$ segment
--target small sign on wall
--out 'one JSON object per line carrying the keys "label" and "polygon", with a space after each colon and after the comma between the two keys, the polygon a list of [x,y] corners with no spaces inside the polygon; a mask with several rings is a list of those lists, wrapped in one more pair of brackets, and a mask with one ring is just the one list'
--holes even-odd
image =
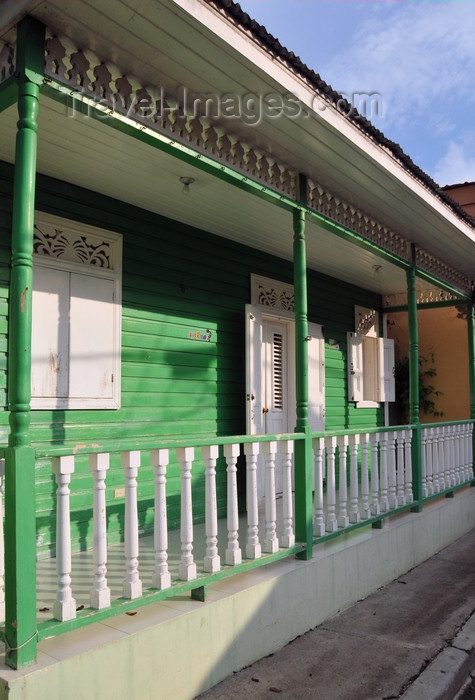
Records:
{"label": "small sign on wall", "polygon": [[197,340],[201,341],[210,342],[212,336],[212,332],[209,328],[204,331],[200,330],[194,331],[196,330],[189,331],[189,339],[193,340]]}

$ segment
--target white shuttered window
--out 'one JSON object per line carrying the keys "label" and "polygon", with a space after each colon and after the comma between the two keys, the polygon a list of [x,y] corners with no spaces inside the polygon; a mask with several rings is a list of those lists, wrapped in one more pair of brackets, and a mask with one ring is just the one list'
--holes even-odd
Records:
{"label": "white shuttered window", "polygon": [[358,407],[368,407],[383,402],[395,400],[394,366],[395,362],[394,351],[394,340],[378,337],[378,317],[377,312],[359,307],[355,307],[355,324],[357,328],[357,332],[347,334],[348,361],[348,400],[356,403]]}
{"label": "white shuttered window", "polygon": [[33,290],[32,353],[32,409],[118,408],[120,404],[120,237],[52,217],[38,219],[35,228],[35,246]]}

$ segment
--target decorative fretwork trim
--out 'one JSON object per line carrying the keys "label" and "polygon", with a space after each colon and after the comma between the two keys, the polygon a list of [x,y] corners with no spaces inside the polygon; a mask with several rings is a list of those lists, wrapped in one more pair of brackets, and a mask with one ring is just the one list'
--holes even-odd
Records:
{"label": "decorative fretwork trim", "polygon": [[278,311],[290,312],[294,313],[294,287],[292,285],[268,278],[254,275],[251,275],[251,305],[271,308]]}
{"label": "decorative fretwork trim", "polygon": [[411,247],[409,241],[372,218],[357,208],[349,204],[324,188],[320,184],[308,179],[308,200],[309,206],[321,214],[355,232],[379,247],[392,253],[409,262],[411,254]]}
{"label": "decorative fretwork trim", "polygon": [[416,263],[417,267],[431,274],[434,278],[443,280],[452,286],[463,291],[471,296],[472,285],[472,281],[456,271],[445,263],[436,258],[422,249],[416,249]]}
{"label": "decorative fretwork trim", "polygon": [[360,334],[375,337],[379,337],[379,313],[374,309],[355,305],[354,314],[355,312],[355,331]]}
{"label": "decorative fretwork trim", "polygon": [[[104,118],[117,112],[157,132],[189,145],[213,158],[295,200],[298,198],[298,179],[297,172],[252,144],[242,142],[238,136],[227,131],[205,117],[186,114],[179,96],[166,95],[162,87],[145,86],[134,76],[124,75],[117,65],[103,61],[92,51],[79,49],[69,37],[55,36],[48,30],[46,42],[45,75],[73,87],[72,101],[86,97],[104,112]],[[308,205],[323,215],[409,263],[411,259],[411,245],[407,239],[376,221],[370,216],[330,192],[318,183],[308,179]],[[440,279],[468,292],[471,286],[464,277],[433,257],[421,252],[422,267],[440,275]],[[6,66],[11,72],[12,60],[9,50],[4,47]]]}
{"label": "decorative fretwork trim", "polygon": [[[309,206],[325,216],[355,232],[384,250],[394,254],[407,262],[411,262],[411,245],[410,241],[376,221],[371,217],[325,189],[320,184],[308,179],[308,200]],[[419,268],[428,272],[437,278],[455,287],[465,293],[471,293],[471,281],[440,260],[416,247],[416,263]]]}
{"label": "decorative fretwork trim", "polygon": [[15,66],[15,45],[4,44],[0,51],[0,83],[7,79],[14,74]]}
{"label": "decorative fretwork trim", "polygon": [[77,48],[69,38],[50,35],[46,42],[45,74],[73,87],[78,94],[77,99],[84,95],[93,100],[99,108],[107,111],[105,117],[117,113],[132,119],[153,130],[190,145],[197,150],[205,153],[262,182],[285,195],[297,200],[297,173],[267,153],[251,144],[242,142],[237,135],[227,132],[220,126],[203,116],[194,116],[193,109],[188,109],[190,96],[184,87],[177,96],[166,95],[163,87],[144,86],[135,76],[124,75],[116,64],[102,62],[94,52]]}
{"label": "decorative fretwork trim", "polygon": [[[419,290],[416,294],[417,304],[421,305],[425,304],[460,300],[460,296],[441,289],[437,289],[433,289]],[[407,307],[408,303],[407,298],[407,293],[403,292],[387,295],[383,296],[383,305],[385,308],[390,307]]]}
{"label": "decorative fretwork trim", "polygon": [[35,223],[33,246],[33,250],[35,254],[60,260],[103,268],[109,270],[113,268],[113,259],[112,242],[103,240],[99,237],[70,230],[61,229],[41,222],[39,226]]}

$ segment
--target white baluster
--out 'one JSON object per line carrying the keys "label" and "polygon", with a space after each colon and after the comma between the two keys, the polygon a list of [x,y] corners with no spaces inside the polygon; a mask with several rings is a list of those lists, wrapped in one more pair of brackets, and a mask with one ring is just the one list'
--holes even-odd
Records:
{"label": "white baluster", "polygon": [[460,483],[465,482],[466,478],[466,439],[466,424],[459,426],[458,444],[459,446],[459,467]]}
{"label": "white baluster", "polygon": [[389,451],[388,474],[388,482],[389,490],[388,497],[390,510],[397,508],[398,504],[396,489],[396,432],[391,432],[388,437],[389,441]]}
{"label": "white baluster", "polygon": [[369,434],[366,433],[361,435],[361,454],[362,458],[361,463],[361,493],[362,497],[361,514],[362,519],[367,519],[370,517],[369,496],[369,467],[368,463],[369,441]]}
{"label": "white baluster", "polygon": [[4,516],[3,499],[4,480],[5,472],[5,459],[0,458],[0,623],[5,622],[5,566],[4,543],[4,531],[3,520]]}
{"label": "white baluster", "polygon": [[247,492],[246,496],[247,506],[248,537],[246,547],[246,557],[250,559],[256,559],[261,557],[261,546],[259,542],[258,531],[258,505],[257,482],[257,459],[259,452],[259,443],[245,443],[244,448],[244,452],[246,456],[246,484]]}
{"label": "white baluster", "polygon": [[453,452],[452,448],[453,444],[450,425],[444,428],[445,438],[446,467],[445,478],[445,488],[448,488],[454,485],[454,471]]}
{"label": "white baluster", "polygon": [[338,437],[339,457],[339,501],[338,526],[342,528],[349,526],[349,520],[347,508],[347,463],[348,441],[348,435]]}
{"label": "white baluster", "polygon": [[472,459],[472,435],[473,429],[472,424],[466,424],[465,429],[465,478],[468,482],[473,476]]}
{"label": "white baluster", "polygon": [[221,566],[220,557],[218,553],[218,527],[217,508],[216,485],[216,464],[219,454],[219,449],[217,445],[202,447],[202,456],[205,463],[205,476],[206,490],[205,517],[206,541],[206,553],[203,564],[203,569],[205,572],[214,573],[220,570]]}
{"label": "white baluster", "polygon": [[441,427],[439,430],[439,443],[440,447],[439,452],[439,490],[442,491],[445,489],[450,487],[450,456],[448,435],[445,427]]}
{"label": "white baluster", "polygon": [[327,532],[335,532],[338,528],[338,524],[336,516],[336,495],[335,472],[335,454],[337,443],[337,438],[334,436],[326,439],[325,442],[327,454],[327,506],[326,529]]}
{"label": "white baluster", "polygon": [[193,520],[192,499],[191,476],[192,465],[194,458],[194,447],[186,447],[184,448],[177,448],[176,453],[177,458],[180,464],[181,480],[181,525],[180,529],[181,537],[181,562],[179,568],[179,579],[187,581],[196,579],[197,575],[196,565],[193,558]]}
{"label": "white baluster", "polygon": [[426,464],[427,486],[427,495],[430,496],[434,493],[433,477],[434,465],[434,429],[432,428],[425,429],[427,438],[426,445]]}
{"label": "white baluster", "polygon": [[474,456],[473,445],[473,424],[470,424],[467,426],[468,430],[468,438],[467,436],[468,442],[468,479],[473,479],[475,475],[473,460]]}
{"label": "white baluster", "polygon": [[466,478],[466,424],[458,425],[458,449],[459,471],[459,483],[465,482]]}
{"label": "white baluster", "polygon": [[325,533],[324,506],[323,495],[324,463],[324,438],[316,438],[313,442],[314,454],[315,484],[313,510],[313,534],[317,537],[322,537]]}
{"label": "white baluster", "polygon": [[455,485],[460,484],[462,480],[461,477],[460,449],[460,426],[455,424],[452,428],[453,442],[454,466],[454,471]]}
{"label": "white baluster", "polygon": [[139,576],[138,564],[139,550],[139,534],[138,519],[137,496],[137,477],[141,456],[140,451],[131,451],[121,453],[121,463],[124,470],[125,480],[125,538],[124,549],[126,561],[126,577],[123,584],[123,598],[134,599],[142,596],[142,583]]}
{"label": "white baluster", "polygon": [[456,440],[455,433],[456,426],[449,426],[447,427],[449,442],[449,451],[450,459],[449,463],[450,467],[450,485],[454,486],[458,484],[456,471],[457,467],[456,458],[456,448],[455,444]]}
{"label": "white baluster", "polygon": [[350,436],[349,440],[350,448],[350,513],[349,518],[351,523],[356,523],[360,521],[359,502],[358,464],[358,451],[360,440],[360,436],[356,434]]}
{"label": "white baluster", "polygon": [[433,457],[432,470],[432,493],[436,494],[440,492],[439,483],[440,459],[441,451],[443,455],[443,446],[439,432],[440,428],[437,427],[433,428],[432,443],[432,453]]}
{"label": "white baluster", "polygon": [[399,507],[406,504],[405,496],[405,476],[404,453],[404,431],[399,431],[396,433],[397,437],[397,499]]}
{"label": "white baluster", "polygon": [[155,481],[154,526],[154,535],[155,567],[152,582],[152,587],[161,590],[168,589],[171,585],[171,577],[168,567],[168,535],[167,512],[166,487],[166,470],[169,463],[169,453],[168,449],[151,450],[151,463],[154,469]]}
{"label": "white baluster", "polygon": [[99,453],[89,455],[89,465],[93,475],[94,483],[94,499],[93,504],[94,538],[94,564],[95,582],[90,594],[90,603],[92,608],[102,609],[110,606],[110,590],[107,584],[107,545],[106,514],[105,483],[106,473],[109,468],[109,453]]}
{"label": "white baluster", "polygon": [[283,488],[283,500],[282,507],[283,521],[282,534],[280,542],[282,547],[292,547],[295,543],[295,537],[293,523],[293,505],[292,482],[292,457],[294,450],[294,442],[291,440],[284,440],[279,443],[280,452],[282,456]]}
{"label": "white baluster", "polygon": [[242,553],[239,544],[239,520],[238,503],[237,480],[237,462],[240,452],[240,444],[229,444],[224,446],[224,454],[227,464],[227,519],[228,539],[227,548],[225,552],[225,561],[226,565],[236,565],[242,563]]}
{"label": "white baluster", "polygon": [[450,444],[448,432],[448,428],[442,427],[438,430],[440,430],[439,444],[441,445],[439,463],[439,490],[442,491],[448,488],[452,485],[451,482],[450,471],[451,467]]}
{"label": "white baluster", "polygon": [[460,466],[460,426],[454,425],[452,428],[453,442],[454,464],[454,472],[455,484],[461,484],[460,471],[461,471]]}
{"label": "white baluster", "polygon": [[421,431],[421,477],[422,491],[421,489],[422,497],[425,498],[428,496],[427,479],[427,433],[428,433],[427,429],[422,428]]}
{"label": "white baluster", "polygon": [[74,471],[74,456],[64,456],[62,457],[53,457],[52,464],[52,470],[56,478],[57,489],[56,493],[57,501],[56,526],[56,566],[58,578],[58,586],[53,608],[54,618],[61,621],[76,619],[76,602],[72,595],[71,585],[71,543],[70,520],[70,493],[69,484],[71,480],[71,475]]}
{"label": "white baluster", "polygon": [[389,509],[388,486],[388,434],[385,432],[380,435],[380,506],[382,512],[387,512]]}
{"label": "white baluster", "polygon": [[371,435],[370,439],[371,443],[371,491],[372,495],[371,514],[374,516],[381,514],[379,499],[379,471],[378,467],[379,437],[379,432]]}
{"label": "white baluster", "polygon": [[468,458],[468,441],[467,439],[468,433],[467,429],[469,425],[463,424],[461,432],[461,478],[463,482],[467,481],[469,478],[469,474],[468,467],[469,463]]}
{"label": "white baluster", "polygon": [[405,464],[406,486],[405,490],[406,500],[407,503],[413,503],[412,472],[412,430],[405,430]]}
{"label": "white baluster", "polygon": [[276,508],[275,485],[275,460],[277,449],[277,441],[263,443],[263,451],[265,459],[265,510],[266,530],[263,545],[263,552],[272,553],[278,552],[279,544],[276,532]]}

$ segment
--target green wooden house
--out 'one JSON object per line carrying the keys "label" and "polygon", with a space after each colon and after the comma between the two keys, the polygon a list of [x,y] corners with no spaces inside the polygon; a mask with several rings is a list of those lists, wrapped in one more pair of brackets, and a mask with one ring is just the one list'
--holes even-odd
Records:
{"label": "green wooden house", "polygon": [[[4,620],[5,664],[0,671],[8,697],[52,697],[52,687],[71,694],[77,676],[94,677],[94,688],[129,698],[132,679],[162,679],[171,697],[190,698],[235,669],[259,657],[402,572],[475,525],[473,488],[474,340],[472,301],[475,269],[474,221],[394,144],[230,0],[165,0],[149,2],[30,0],[0,6],[0,245],[2,440],[5,521]],[[417,308],[464,305],[472,408],[463,421],[419,425]],[[398,310],[407,313],[410,369],[410,424],[390,426],[389,405],[396,401],[393,342],[387,337],[386,313]],[[357,576],[314,584],[327,565],[311,556],[322,543],[349,571],[351,558],[371,545],[373,565]],[[165,616],[142,629],[99,642],[100,633],[136,612]],[[278,580],[297,607],[309,602],[303,617],[289,604],[287,618],[277,611],[263,577]],[[263,634],[258,614],[246,617],[253,604],[273,617],[274,632]],[[85,647],[65,659],[64,648],[80,637]],[[224,602],[218,591],[228,584],[233,590]],[[230,623],[224,635],[217,611]],[[144,687],[132,697],[153,697]]]}

